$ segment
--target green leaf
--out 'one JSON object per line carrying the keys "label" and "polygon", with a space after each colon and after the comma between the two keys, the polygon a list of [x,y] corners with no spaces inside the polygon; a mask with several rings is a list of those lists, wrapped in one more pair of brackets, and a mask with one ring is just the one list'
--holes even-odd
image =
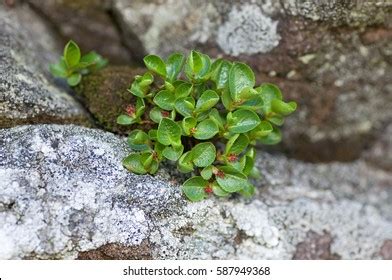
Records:
{"label": "green leaf", "polygon": [[266,119],[273,124],[278,125],[276,126],[280,126],[284,124],[284,119],[282,115],[277,115],[273,113],[272,112],[271,116],[267,116]]}
{"label": "green leaf", "polygon": [[178,78],[177,77],[181,71],[182,67],[184,63],[184,55],[179,53],[174,53],[170,55],[167,60],[166,67],[167,78],[169,81],[173,81]]}
{"label": "green leaf", "polygon": [[209,119],[206,119],[198,124],[196,127],[196,132],[193,134],[194,138],[198,139],[199,140],[204,140],[209,139],[216,135],[219,131],[219,129],[218,127],[213,120]]}
{"label": "green leaf", "polygon": [[148,72],[146,72],[143,76],[138,79],[139,86],[142,88],[144,88],[152,84],[154,80],[154,78],[152,74]]}
{"label": "green leaf", "polygon": [[192,160],[192,155],[190,151],[189,151],[185,153],[179,158],[177,165],[179,171],[183,173],[188,173],[193,171],[194,169],[193,163]]}
{"label": "green leaf", "polygon": [[264,103],[262,97],[259,95],[252,97],[250,99],[244,100],[246,101],[242,103],[237,107],[240,108],[247,109],[255,111],[260,109],[263,107]]}
{"label": "green leaf", "polygon": [[255,128],[255,127],[261,123],[259,116],[254,112],[246,109],[240,109],[233,112],[234,113],[229,112],[227,116],[227,122],[229,131],[233,133],[244,133],[249,131]]}
{"label": "green leaf", "polygon": [[79,62],[81,57],[81,53],[79,48],[77,44],[73,41],[71,39],[66,45],[64,49],[64,55],[65,63],[69,66],[67,67],[72,67],[76,66]]}
{"label": "green leaf", "polygon": [[214,183],[212,185],[212,189],[214,194],[219,197],[226,197],[230,195],[230,193],[225,191],[225,190],[222,189],[216,181],[214,181]]}
{"label": "green leaf", "polygon": [[131,85],[130,89],[128,89],[132,94],[138,97],[143,98],[145,97],[145,89],[142,88],[137,80],[135,80]]}
{"label": "green leaf", "polygon": [[82,76],[80,73],[76,73],[72,74],[72,75],[68,77],[67,82],[70,86],[75,86],[80,83]]}
{"label": "green leaf", "polygon": [[225,121],[224,120],[217,109],[215,108],[214,108],[210,111],[209,116],[209,118],[214,121],[217,126],[218,126],[220,130],[224,130]]}
{"label": "green leaf", "polygon": [[266,83],[255,89],[260,93],[264,103],[262,108],[265,115],[269,114],[272,110],[271,105],[272,100],[276,99],[281,100],[282,100],[282,94],[279,88],[272,84]]}
{"label": "green leaf", "polygon": [[145,108],[146,108],[145,103],[143,98],[137,97],[136,104],[136,112],[135,117],[137,118],[144,114]]}
{"label": "green leaf", "polygon": [[192,155],[192,160],[194,164],[198,167],[205,167],[212,164],[215,160],[216,156],[216,149],[214,145],[210,142],[203,142],[205,143],[200,143],[195,146],[191,151]]}
{"label": "green leaf", "polygon": [[200,52],[195,51],[191,51],[191,52],[187,59],[185,66],[185,73],[188,78],[192,80],[194,79],[199,80],[206,78],[207,75],[210,69],[211,63],[210,59],[207,55],[199,53]]}
{"label": "green leaf", "polygon": [[164,110],[173,110],[175,99],[174,94],[167,90],[162,90],[158,92],[154,98],[154,103]]}
{"label": "green leaf", "polygon": [[223,173],[220,175],[216,175],[216,179],[220,187],[227,192],[231,193],[240,191],[248,183],[247,181],[247,177],[242,173],[231,167],[227,166],[223,166],[218,169]]}
{"label": "green leaf", "polygon": [[218,89],[222,89],[227,87],[228,82],[229,72],[232,66],[233,65],[229,62],[225,60],[221,59],[218,59],[212,64],[211,69],[211,80],[215,82],[217,90]]}
{"label": "green leaf", "polygon": [[59,62],[55,64],[51,64],[50,67],[50,71],[53,76],[57,77],[66,78],[67,76],[67,66],[63,58],[61,58]]}
{"label": "green leaf", "polygon": [[203,178],[203,179],[208,180],[212,177],[213,173],[213,167],[214,166],[210,165],[204,168],[203,169],[200,173]]}
{"label": "green leaf", "polygon": [[261,137],[264,137],[271,133],[273,130],[273,128],[271,124],[267,121],[261,121],[259,125],[250,132],[250,134],[249,134],[251,139],[257,139]]}
{"label": "green leaf", "polygon": [[180,98],[175,101],[175,108],[178,113],[185,117],[190,116],[192,116],[193,111],[195,106],[195,102],[193,98],[191,97],[187,97],[185,98]]}
{"label": "green leaf", "polygon": [[122,164],[123,162],[124,167],[130,171],[137,174],[146,174],[147,172],[147,170],[146,170],[141,162],[141,155],[136,153],[133,153],[124,158]]}
{"label": "green leaf", "polygon": [[184,146],[182,145],[179,146],[167,147],[163,150],[163,153],[162,153],[164,157],[172,161],[177,161],[180,157],[182,154],[184,150]]}
{"label": "green leaf", "polygon": [[184,98],[188,96],[189,96],[193,89],[193,85],[189,83],[184,82],[175,89],[175,97],[178,98]]}
{"label": "green leaf", "polygon": [[238,155],[249,145],[249,138],[244,134],[234,134],[229,140],[226,145],[225,151],[225,155],[233,154]]}
{"label": "green leaf", "polygon": [[157,130],[155,129],[150,129],[148,132],[148,136],[151,140],[156,141],[157,141]]}
{"label": "green leaf", "polygon": [[224,106],[228,111],[232,111],[233,109],[233,101],[230,95],[229,91],[225,90],[223,90],[221,95],[221,99]]}
{"label": "green leaf", "polygon": [[124,125],[130,125],[134,123],[135,120],[136,119],[127,115],[122,114],[117,117],[117,124]]}
{"label": "green leaf", "polygon": [[142,151],[150,150],[150,139],[148,135],[143,131],[138,129],[134,129],[128,136],[128,137],[127,141],[129,145],[133,150]]}
{"label": "green leaf", "polygon": [[180,145],[181,143],[181,128],[177,123],[172,120],[168,118],[163,118],[160,122],[158,127],[157,136],[158,141],[162,144],[167,146],[170,145]]}
{"label": "green leaf", "polygon": [[253,88],[255,84],[255,76],[253,72],[250,67],[245,64],[241,63],[234,63],[234,64],[231,68],[229,74],[228,82],[229,86],[230,94],[233,100],[237,101],[239,99],[238,97],[241,92],[246,88]]}
{"label": "green leaf", "polygon": [[280,131],[278,128],[274,127],[273,131],[266,136],[264,137],[259,138],[259,140],[262,144],[269,145],[274,145],[280,142],[282,138],[282,136]]}
{"label": "green leaf", "polygon": [[203,200],[206,196],[205,189],[208,185],[208,181],[205,181],[202,177],[198,176],[194,176],[196,177],[191,178],[184,182],[182,189],[184,193],[188,199],[194,202]]}
{"label": "green leaf", "polygon": [[182,128],[184,132],[185,135],[189,136],[192,132],[191,130],[196,127],[197,122],[195,118],[191,117],[185,117],[182,121]]}
{"label": "green leaf", "polygon": [[255,192],[255,187],[251,184],[248,182],[249,183],[245,184],[243,189],[238,192],[245,197],[249,198],[253,196]]}
{"label": "green leaf", "polygon": [[166,76],[166,66],[164,62],[159,56],[155,55],[147,55],[143,60],[147,68],[151,71],[163,77],[164,79]]}
{"label": "green leaf", "polygon": [[296,102],[289,102],[287,103],[281,100],[277,99],[273,99],[271,102],[271,108],[273,112],[286,116],[292,113],[296,110],[297,106]]}
{"label": "green leaf", "polygon": [[203,93],[197,101],[196,106],[196,111],[200,112],[202,111],[206,111],[213,107],[217,104],[219,100],[219,96],[215,91],[211,90],[207,90],[203,92]]}

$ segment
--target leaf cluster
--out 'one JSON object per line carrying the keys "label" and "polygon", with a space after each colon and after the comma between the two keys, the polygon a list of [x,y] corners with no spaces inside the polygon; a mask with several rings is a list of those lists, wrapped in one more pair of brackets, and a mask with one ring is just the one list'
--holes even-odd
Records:
{"label": "leaf cluster", "polygon": [[90,52],[82,56],[79,46],[75,42],[71,40],[66,45],[64,49],[63,54],[57,64],[50,64],[50,70],[53,76],[58,77],[65,78],[70,86],[75,86],[79,84],[83,75],[85,75],[93,71],[98,70],[102,68],[107,64],[107,60],[100,55],[93,51]]}
{"label": "leaf cluster", "polygon": [[123,160],[123,165],[132,172],[139,174],[155,174],[163,160],[175,162],[179,171],[192,174],[191,178],[184,182],[182,189],[185,195],[192,201],[200,201],[212,193],[223,198],[233,193],[239,193],[245,196],[251,196],[254,192],[254,187],[247,178],[258,174],[254,166],[256,151],[254,147],[257,142],[268,145],[277,144],[281,139],[280,127],[284,122],[284,117],[294,112],[297,106],[295,102],[285,102],[278,87],[272,84],[266,83],[256,87],[254,74],[250,67],[243,63],[217,59],[213,61],[206,55],[193,50],[187,57],[179,53],[175,53],[169,56],[166,61],[155,55],[148,55],[143,59],[148,71],[142,75],[136,76],[128,91],[136,97],[136,103],[130,105],[125,113],[118,117],[117,122],[124,125],[142,124],[150,124],[151,130],[135,129],[128,135],[128,143],[134,151]]}

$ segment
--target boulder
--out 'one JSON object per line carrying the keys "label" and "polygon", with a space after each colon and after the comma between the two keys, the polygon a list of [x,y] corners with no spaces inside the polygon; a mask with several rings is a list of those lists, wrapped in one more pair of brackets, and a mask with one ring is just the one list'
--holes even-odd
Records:
{"label": "boulder", "polygon": [[257,192],[251,200],[235,196],[229,199],[219,199],[211,197],[199,203],[191,203],[182,196],[180,186],[183,177],[176,174],[170,166],[163,167],[156,176],[130,174],[122,167],[121,160],[129,151],[124,140],[108,132],[71,125],[34,125],[0,130],[0,249],[1,259],[171,259],[289,259],[293,258],[356,259],[373,259],[388,258],[388,245],[392,239],[392,175],[368,166],[364,161],[348,163],[315,164],[303,163],[283,156],[260,153],[256,164],[264,176],[256,182]]}
{"label": "boulder", "polygon": [[85,111],[80,105],[64,88],[57,86],[48,72],[49,63],[56,61],[60,55],[60,50],[56,43],[56,39],[44,23],[31,9],[24,5],[10,9],[1,4],[0,9],[0,56],[1,60],[0,67],[0,128],[16,126],[22,124],[45,123],[73,123],[89,125],[89,118]]}
{"label": "boulder", "polygon": [[294,157],[310,161],[348,161],[358,158],[361,154],[383,131],[384,124],[392,120],[392,111],[389,107],[392,101],[392,85],[388,75],[392,70],[391,48],[392,44],[392,7],[381,1],[378,5],[364,2],[330,1],[181,1],[163,0],[143,1],[113,0],[113,10],[125,34],[129,34],[124,39],[129,46],[135,46],[135,51],[139,50],[139,57],[150,52],[165,56],[174,51],[187,52],[193,48],[207,53],[212,57],[222,56],[232,60],[248,62],[255,71],[258,82],[273,82],[282,87],[285,98],[296,100],[299,104],[298,112],[289,119],[284,129],[285,138],[281,149]]}

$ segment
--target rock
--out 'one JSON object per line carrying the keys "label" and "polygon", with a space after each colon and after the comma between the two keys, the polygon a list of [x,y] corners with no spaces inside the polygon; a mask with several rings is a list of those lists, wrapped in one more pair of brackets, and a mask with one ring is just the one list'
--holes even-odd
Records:
{"label": "rock", "polygon": [[118,133],[126,134],[130,127],[116,124],[116,120],[119,115],[125,113],[125,109],[127,105],[136,103],[135,99],[131,93],[127,90],[132,82],[135,75],[146,72],[144,71],[146,70],[128,67],[118,67],[109,66],[98,72],[90,74],[83,79],[81,83],[76,89],[78,95],[85,106],[90,112],[101,126],[107,130]]}
{"label": "rock", "polygon": [[382,168],[388,171],[392,171],[392,124],[389,124],[384,131],[371,147],[366,151],[362,155],[366,160],[370,162],[374,165]]}
{"label": "rock", "polygon": [[339,1],[319,1],[312,3],[308,1],[208,1],[139,1],[115,0],[113,6],[114,12],[124,31],[133,35],[125,37],[129,45],[137,46],[140,57],[147,53],[154,53],[165,56],[174,51],[187,52],[193,48],[207,53],[212,57],[222,56],[229,59],[248,63],[255,70],[257,82],[273,82],[281,87],[286,98],[296,100],[299,104],[298,112],[288,119],[284,131],[285,139],[281,148],[291,156],[309,161],[349,161],[359,158],[361,154],[383,131],[384,125],[392,120],[392,111],[389,107],[392,101],[392,84],[387,73],[392,73],[392,40],[392,8],[385,3],[377,5]]}
{"label": "rock", "polygon": [[76,41],[84,52],[94,50],[110,60],[111,63],[124,65],[132,62],[132,56],[128,49],[123,46],[122,40],[119,31],[116,27],[116,23],[114,23],[110,14],[110,1],[104,0],[90,0],[86,1],[64,0],[28,0],[28,2],[48,20],[63,37],[61,41],[65,44],[70,39]]}
{"label": "rock", "polygon": [[[121,259],[125,258],[186,259],[288,259],[298,256],[298,252],[306,250],[311,253],[311,258],[332,256],[344,259],[377,259],[386,255],[385,242],[392,239],[392,175],[375,169],[362,160],[353,163],[307,164],[277,155],[261,154],[256,163],[264,177],[256,183],[258,192],[253,199],[248,200],[238,197],[223,199],[210,198],[200,203],[190,203],[182,197],[178,181],[164,167],[155,177],[135,175],[127,172],[121,165],[121,160],[129,151],[124,141],[110,133],[71,125],[35,125],[0,130],[0,245],[0,259],[42,258]],[[312,254],[310,244],[319,244],[327,254]]]}
{"label": "rock", "polygon": [[58,59],[60,52],[56,43],[56,39],[42,21],[26,6],[9,9],[0,4],[0,56],[1,60],[0,69],[0,128],[16,126],[22,124],[45,123],[66,123],[89,124],[88,116],[82,107],[63,89],[56,86],[48,71],[48,65]]}

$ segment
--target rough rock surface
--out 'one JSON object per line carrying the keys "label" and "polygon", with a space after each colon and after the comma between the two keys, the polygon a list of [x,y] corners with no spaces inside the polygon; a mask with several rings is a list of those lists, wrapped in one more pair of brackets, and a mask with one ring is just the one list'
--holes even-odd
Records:
{"label": "rough rock surface", "polygon": [[[69,125],[35,125],[0,130],[0,238],[0,259],[33,258],[109,258],[244,259],[291,259],[299,254],[348,259],[363,259],[388,257],[388,243],[392,238],[392,178],[390,174],[369,167],[365,162],[322,164],[306,164],[277,155],[261,154],[256,162],[264,177],[256,183],[258,187],[256,196],[250,200],[234,197],[230,199],[208,199],[199,203],[188,203],[179,192],[179,182],[170,177],[164,169],[156,177],[131,175],[121,165],[121,160],[128,150],[125,142],[110,133]],[[303,250],[304,242],[318,244],[320,248],[307,252]]]}
{"label": "rough rock surface", "polygon": [[268,0],[218,1],[182,1],[166,0],[141,1],[115,0],[113,5],[114,13],[119,20],[124,31],[130,34],[126,39],[129,45],[135,46],[141,56],[146,53],[156,53],[164,56],[174,51],[186,51],[195,48],[208,53],[213,57],[223,56],[235,60],[246,61],[255,70],[258,82],[273,82],[279,84],[287,98],[296,100],[300,105],[298,111],[288,122],[285,128],[285,135],[282,149],[298,158],[313,161],[353,160],[359,157],[362,151],[370,145],[374,137],[382,133],[384,124],[392,121],[390,105],[392,101],[392,85],[388,73],[392,73],[392,6],[382,1],[377,4],[371,1],[272,1]]}
{"label": "rough rock surface", "polygon": [[131,63],[131,55],[128,49],[123,46],[120,34],[109,12],[110,6],[110,1],[104,0],[87,0],[82,1],[68,0],[28,0],[32,7],[47,19],[48,19],[58,32],[62,35],[64,44],[69,39],[75,40],[79,45],[83,51],[87,51],[94,50],[110,60],[111,63],[120,64]]}
{"label": "rough rock surface", "polygon": [[83,108],[64,90],[55,85],[47,70],[49,63],[57,60],[60,53],[51,32],[40,19],[26,6],[10,9],[0,4],[0,121],[0,127],[10,127],[21,124],[44,123],[69,123],[88,124],[88,118]]}
{"label": "rough rock surface", "polygon": [[136,101],[133,95],[127,90],[132,82],[135,75],[142,73],[146,70],[136,68],[126,67],[116,67],[110,66],[98,72],[93,73],[85,77],[76,89],[76,91],[82,102],[97,121],[102,127],[109,131],[125,134],[131,128],[128,126],[119,125],[115,122],[118,116],[125,113],[125,108],[131,104],[135,106]]}

